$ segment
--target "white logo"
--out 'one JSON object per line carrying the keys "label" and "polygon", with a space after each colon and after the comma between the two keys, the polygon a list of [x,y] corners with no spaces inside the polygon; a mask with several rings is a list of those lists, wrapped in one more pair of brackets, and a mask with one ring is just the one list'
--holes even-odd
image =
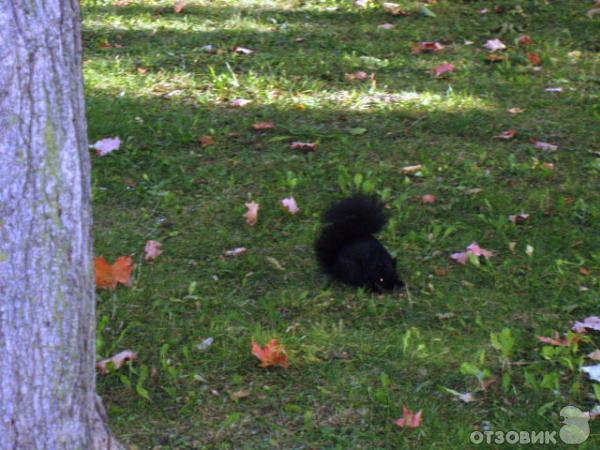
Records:
{"label": "white logo", "polygon": [[590,417],[588,412],[582,412],[579,408],[572,406],[566,406],[560,410],[560,416],[565,419],[561,422],[564,424],[561,428],[559,434],[562,441],[568,444],[580,444],[587,440],[590,434],[590,430],[589,423]]}
{"label": "white logo", "polygon": [[[470,438],[471,443],[476,444],[480,444],[484,442],[488,444],[536,444],[555,445],[557,442],[556,435],[557,431],[518,431],[514,430],[506,431],[496,431],[487,430],[483,431],[475,431],[471,433]],[[559,432],[560,439],[567,444],[580,444],[586,441],[590,434],[590,429],[589,424],[590,416],[588,412],[581,411],[579,408],[572,406],[565,406],[560,412],[562,426]]]}

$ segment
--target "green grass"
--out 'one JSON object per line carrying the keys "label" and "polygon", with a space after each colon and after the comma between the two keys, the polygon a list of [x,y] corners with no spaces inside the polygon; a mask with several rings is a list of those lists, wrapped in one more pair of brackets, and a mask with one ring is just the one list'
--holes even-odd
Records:
{"label": "green grass", "polygon": [[[600,345],[598,337],[553,355],[535,337],[569,330],[570,321],[598,313],[599,234],[598,153],[598,20],[584,16],[591,2],[500,1],[506,12],[477,13],[490,2],[441,0],[430,8],[438,17],[391,17],[375,4],[360,10],[349,1],[191,1],[182,14],[173,14],[171,2],[137,1],[123,7],[87,0],[83,4],[86,95],[90,141],[120,135],[123,148],[103,158],[93,157],[94,252],[111,260],[129,253],[137,261],[133,286],[98,292],[98,354],[103,358],[127,347],[139,353],[139,361],[97,380],[115,431],[123,441],[138,449],[470,448],[469,433],[489,425],[492,430],[559,430],[559,409],[570,403],[588,411],[598,402],[591,383],[578,370],[584,355]],[[359,187],[379,194],[388,206],[391,220],[380,238],[395,256],[408,289],[399,295],[376,295],[335,284],[318,272],[312,248],[324,207]],[[261,369],[249,351],[253,336],[262,343],[277,337],[290,354],[290,369]],[[448,257],[474,241],[495,253],[487,264],[460,266]],[[394,424],[404,405],[423,412],[423,425],[418,430],[402,430]],[[499,37],[508,45],[505,62],[486,62],[485,40]],[[411,55],[411,43],[435,39],[447,46],[441,53]],[[154,263],[143,262],[143,247],[148,238],[163,242],[165,252]],[[241,216],[249,199],[261,204],[258,224],[250,228]],[[490,335],[508,328],[514,344],[502,352],[493,346]],[[316,153],[305,155],[288,148],[291,141],[318,142]],[[292,193],[302,212],[290,217],[278,204]],[[455,71],[437,80],[430,71],[445,60],[457,66]],[[344,74],[362,70],[375,74],[375,81],[347,81]],[[476,402],[464,404],[443,388],[475,393]],[[556,153],[537,150],[529,138],[560,145]],[[532,220],[520,226],[508,222],[507,215],[528,212]],[[276,129],[257,133],[251,124],[272,119]],[[242,246],[249,250],[237,258],[222,258],[223,251]],[[598,446],[598,425],[592,422],[592,436],[580,449]],[[544,60],[538,72],[527,63],[527,50]],[[507,128],[519,132],[511,142],[492,138]],[[514,42],[521,33],[530,35],[534,43],[525,49]],[[418,175],[403,175],[402,166],[422,164]],[[228,106],[235,97],[253,101],[242,109]],[[250,56],[235,55],[231,50],[238,45],[256,51]],[[435,194],[438,202],[426,206],[419,201],[422,194]],[[202,149],[198,137],[212,135],[216,144]],[[201,351],[196,346],[207,337],[214,337],[213,346]],[[392,31],[377,28],[386,21],[397,25]],[[517,116],[505,111],[513,106],[526,110]],[[547,87],[563,87],[563,93],[545,92]],[[525,254],[527,244],[535,248],[532,257]],[[212,44],[215,54],[201,49]]]}

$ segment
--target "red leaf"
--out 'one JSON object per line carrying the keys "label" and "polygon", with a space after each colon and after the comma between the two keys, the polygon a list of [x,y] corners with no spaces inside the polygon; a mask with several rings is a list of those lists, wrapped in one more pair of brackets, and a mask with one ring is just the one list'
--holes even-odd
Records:
{"label": "red leaf", "polygon": [[444,74],[447,73],[453,72],[455,70],[455,66],[452,64],[446,62],[446,63],[434,67],[433,71],[435,76],[439,77]]}
{"label": "red leaf", "polygon": [[427,195],[423,195],[421,198],[422,203],[427,204],[431,204],[435,203],[436,199],[436,196],[431,194],[425,194]]}
{"label": "red leaf", "polygon": [[511,130],[507,130],[500,133],[499,135],[493,137],[496,139],[499,139],[508,140],[513,138],[517,133],[517,131],[512,129]]}
{"label": "red leaf", "polygon": [[530,63],[535,66],[541,65],[542,61],[541,57],[535,53],[529,52],[527,53],[527,57]]}
{"label": "red leaf", "polygon": [[123,256],[118,258],[113,265],[108,264],[103,256],[95,257],[95,266],[96,288],[101,289],[101,288],[114,289],[118,283],[129,286],[131,282],[131,276],[133,269],[133,259],[129,256]]}
{"label": "red leaf", "polygon": [[290,144],[290,148],[295,150],[299,150],[305,153],[314,152],[316,149],[316,143],[298,142],[293,142]]}
{"label": "red leaf", "polygon": [[395,421],[396,425],[402,428],[408,428],[412,429],[417,428],[421,426],[422,416],[422,410],[420,410],[416,413],[410,410],[403,404],[403,413],[402,418],[400,418]]}
{"label": "red leaf", "polygon": [[279,344],[277,340],[273,338],[263,349],[253,338],[252,345],[252,354],[260,360],[260,367],[265,368],[271,366],[279,366],[283,368],[288,368],[288,357],[283,346]]}

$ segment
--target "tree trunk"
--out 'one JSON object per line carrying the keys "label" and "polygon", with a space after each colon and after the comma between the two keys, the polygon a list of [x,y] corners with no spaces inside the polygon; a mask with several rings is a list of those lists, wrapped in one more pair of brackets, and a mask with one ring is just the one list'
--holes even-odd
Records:
{"label": "tree trunk", "polygon": [[81,64],[82,60],[79,0],[0,0],[0,449],[112,449],[123,448],[112,437],[105,425],[103,408],[95,393],[95,309],[91,230],[90,164],[87,143]]}

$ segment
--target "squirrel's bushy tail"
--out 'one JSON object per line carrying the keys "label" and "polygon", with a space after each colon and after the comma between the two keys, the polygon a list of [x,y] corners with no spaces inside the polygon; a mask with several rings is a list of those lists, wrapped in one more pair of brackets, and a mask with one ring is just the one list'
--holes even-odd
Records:
{"label": "squirrel's bushy tail", "polygon": [[382,203],[375,197],[362,194],[358,194],[335,203],[324,213],[323,218],[324,227],[316,243],[316,251],[318,259],[325,268],[331,267],[335,263],[340,249],[352,241],[367,237],[380,231],[385,225],[387,220]]}

